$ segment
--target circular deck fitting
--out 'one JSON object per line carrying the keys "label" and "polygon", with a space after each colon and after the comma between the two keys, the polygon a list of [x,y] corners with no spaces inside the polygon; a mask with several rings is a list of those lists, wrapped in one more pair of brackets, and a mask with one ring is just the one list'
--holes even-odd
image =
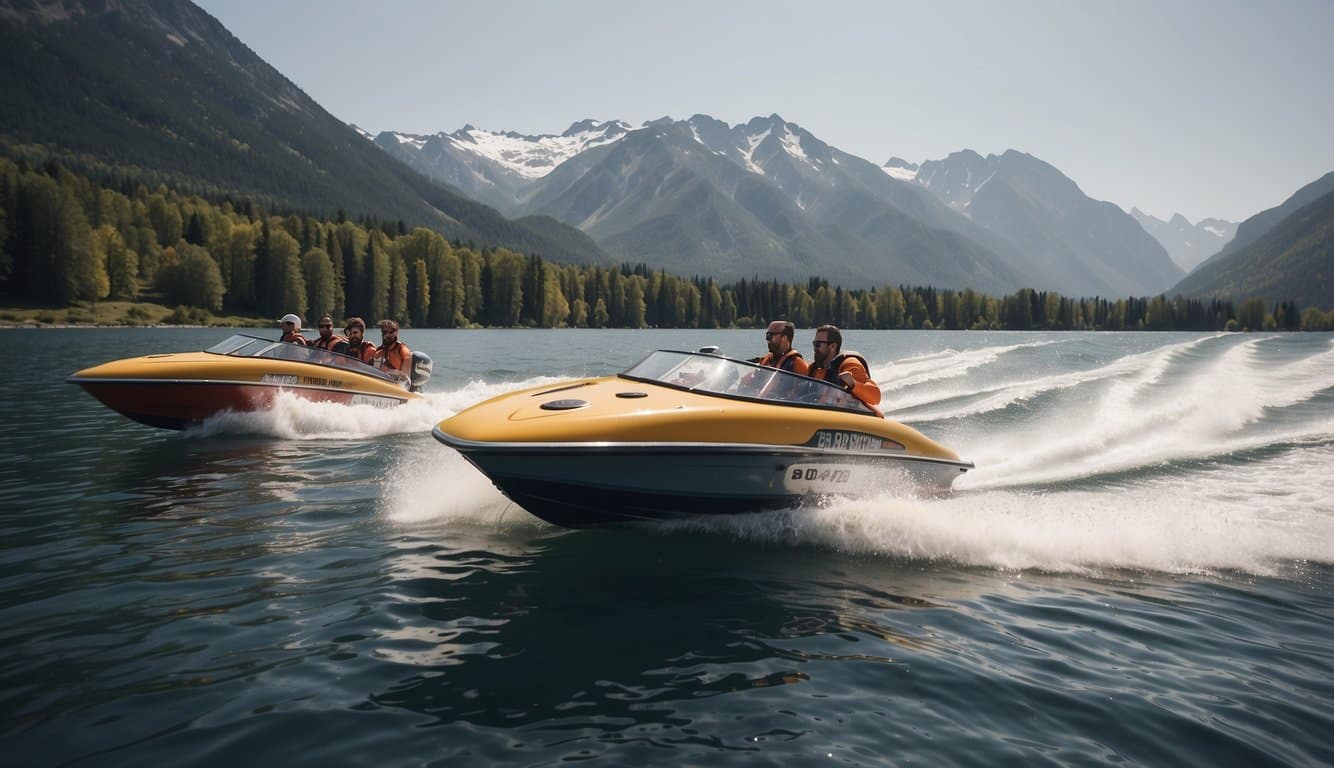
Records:
{"label": "circular deck fitting", "polygon": [[638,391],[626,391],[624,392],[618,392],[614,395],[619,398],[625,398],[630,399],[647,397],[647,393]]}
{"label": "circular deck fitting", "polygon": [[541,403],[540,408],[546,410],[572,410],[586,407],[590,404],[586,401],[577,399],[560,399]]}

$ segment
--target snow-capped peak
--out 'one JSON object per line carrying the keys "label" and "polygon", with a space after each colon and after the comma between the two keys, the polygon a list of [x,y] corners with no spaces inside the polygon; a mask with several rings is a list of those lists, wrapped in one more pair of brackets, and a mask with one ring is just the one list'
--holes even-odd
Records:
{"label": "snow-capped peak", "polygon": [[632,127],[621,121],[602,122],[590,119],[576,122],[562,134],[530,136],[512,132],[497,132],[477,128],[470,124],[451,134],[441,133],[428,137],[396,132],[390,134],[402,146],[422,150],[430,139],[435,139],[449,143],[458,149],[492,160],[515,174],[530,179],[541,178],[570,158],[588,149],[614,142],[625,136]]}
{"label": "snow-capped peak", "polygon": [[889,159],[882,168],[885,173],[898,180],[910,182],[916,179],[919,168],[919,164],[911,163],[896,156]]}

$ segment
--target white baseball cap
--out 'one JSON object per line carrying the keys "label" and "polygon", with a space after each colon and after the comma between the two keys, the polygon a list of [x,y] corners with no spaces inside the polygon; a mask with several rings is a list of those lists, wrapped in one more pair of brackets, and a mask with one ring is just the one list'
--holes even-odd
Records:
{"label": "white baseball cap", "polygon": [[290,322],[294,324],[296,329],[300,330],[302,326],[301,318],[294,314],[289,313],[282,317],[279,322],[281,324]]}

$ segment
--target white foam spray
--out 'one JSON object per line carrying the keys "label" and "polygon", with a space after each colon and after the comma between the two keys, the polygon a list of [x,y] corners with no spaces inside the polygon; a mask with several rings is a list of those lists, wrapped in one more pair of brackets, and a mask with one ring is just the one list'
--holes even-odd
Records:
{"label": "white foam spray", "polygon": [[[1290,453],[1268,462],[1242,467],[1225,467],[1184,478],[1164,478],[1134,487],[1048,493],[1008,491],[957,494],[939,499],[921,499],[884,493],[786,512],[702,519],[662,528],[669,531],[684,527],[735,536],[743,540],[824,547],[851,554],[933,561],[1000,569],[1092,573],[1125,568],[1178,573],[1211,573],[1228,570],[1273,576],[1295,561],[1334,563],[1334,482],[1318,469],[1334,463],[1334,445],[1307,453]],[[1324,474],[1311,483],[1312,474]]]}
{"label": "white foam spray", "polygon": [[565,380],[551,377],[535,377],[524,381],[509,383],[488,383],[474,381],[456,390],[424,393],[422,397],[393,408],[379,408],[368,405],[353,406],[309,401],[288,392],[280,392],[271,408],[263,411],[240,413],[228,412],[217,415],[191,430],[191,435],[204,437],[222,434],[247,434],[262,435],[290,440],[351,439],[429,432],[438,422],[475,403],[510,391]]}

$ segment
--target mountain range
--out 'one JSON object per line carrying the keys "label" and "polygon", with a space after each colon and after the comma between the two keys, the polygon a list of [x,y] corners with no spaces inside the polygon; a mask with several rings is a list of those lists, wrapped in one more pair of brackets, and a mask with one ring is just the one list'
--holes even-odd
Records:
{"label": "mountain range", "polygon": [[216,19],[186,0],[150,2],[34,0],[0,4],[0,71],[6,72],[6,87],[0,90],[0,147],[41,159],[54,158],[87,170],[161,182],[206,195],[243,197],[278,208],[330,215],[339,210],[436,228],[448,237],[506,247],[568,261],[609,261],[599,246],[581,232],[547,217],[510,221],[495,210],[391,160],[323,108],[228,32]]}
{"label": "mountain range", "polygon": [[[1017,151],[984,158],[969,150],[919,167],[896,158],[883,168],[831,146],[798,125],[773,114],[732,126],[704,114],[684,120],[658,119],[636,129],[621,121],[580,121],[560,135],[529,136],[473,128],[427,136],[387,131],[374,137],[375,144],[414,167],[512,215],[546,214],[587,232],[619,259],[648,262],[671,270],[737,278],[759,273],[792,280],[811,273],[856,284],[871,282],[927,283],[997,292],[1033,285],[1073,294],[1141,294],[1161,291],[1182,276],[1160,245],[1115,205],[1091,200],[1053,166]],[[966,189],[975,172],[978,190]]]}
{"label": "mountain range", "polygon": [[1205,218],[1194,224],[1178,212],[1165,221],[1144,212],[1137,208],[1132,208],[1131,215],[1146,231],[1162,244],[1172,259],[1187,274],[1205,260],[1219,251],[1231,241],[1237,232],[1237,223],[1215,218]]}

